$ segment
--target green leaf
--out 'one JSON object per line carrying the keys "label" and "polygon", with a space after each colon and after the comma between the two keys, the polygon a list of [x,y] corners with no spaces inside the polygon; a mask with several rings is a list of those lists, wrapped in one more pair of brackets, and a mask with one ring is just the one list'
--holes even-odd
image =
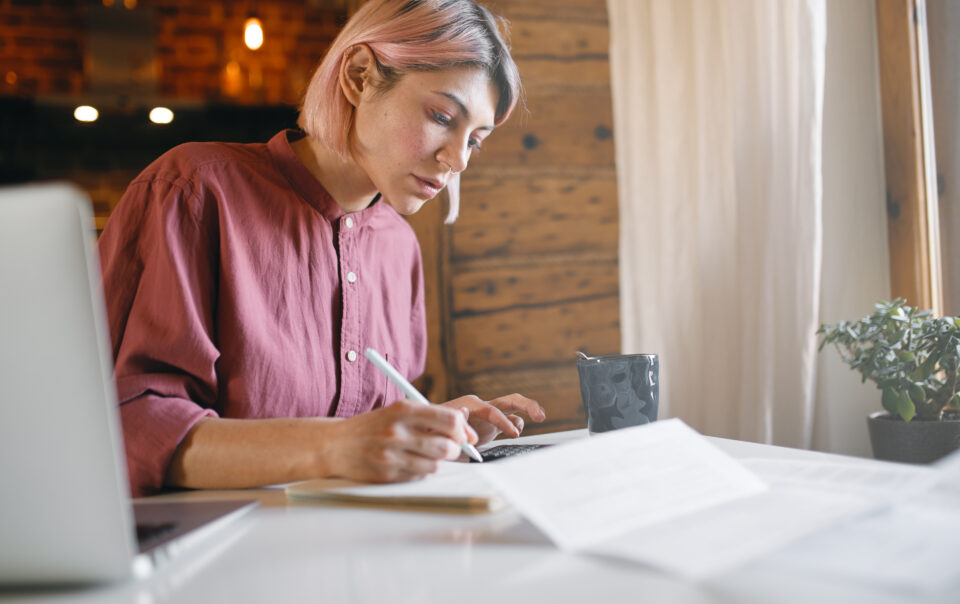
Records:
{"label": "green leaf", "polygon": [[892,415],[897,415],[899,406],[899,395],[893,387],[883,388],[882,399],[882,406]]}
{"label": "green leaf", "polygon": [[905,422],[909,422],[916,415],[916,407],[907,394],[903,392],[898,392],[898,414],[902,417]]}
{"label": "green leaf", "polygon": [[883,407],[892,415],[899,416],[908,422],[915,416],[916,408],[914,404],[906,393],[891,387],[883,390],[882,401]]}
{"label": "green leaf", "polygon": [[948,400],[947,406],[948,408],[954,410],[960,410],[960,394],[956,393]]}
{"label": "green leaf", "polygon": [[923,389],[919,384],[914,383],[909,385],[909,397],[915,405],[919,405],[923,403],[926,399],[926,395]]}

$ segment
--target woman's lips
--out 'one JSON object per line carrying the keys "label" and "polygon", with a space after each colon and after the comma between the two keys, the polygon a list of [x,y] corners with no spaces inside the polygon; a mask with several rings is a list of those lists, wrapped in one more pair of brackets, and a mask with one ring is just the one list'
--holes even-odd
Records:
{"label": "woman's lips", "polygon": [[414,176],[419,186],[421,192],[429,198],[436,196],[442,189],[443,185],[437,182],[414,175]]}

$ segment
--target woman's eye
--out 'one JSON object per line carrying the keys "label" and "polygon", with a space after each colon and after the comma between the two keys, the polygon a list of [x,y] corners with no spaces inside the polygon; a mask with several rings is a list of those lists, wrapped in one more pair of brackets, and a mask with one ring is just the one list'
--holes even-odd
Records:
{"label": "woman's eye", "polygon": [[436,111],[433,111],[433,117],[436,122],[440,124],[445,126],[449,126],[451,122],[450,118]]}
{"label": "woman's eye", "polygon": [[468,144],[473,150],[477,152],[481,151],[482,147],[482,144],[480,140],[474,139],[470,139]]}

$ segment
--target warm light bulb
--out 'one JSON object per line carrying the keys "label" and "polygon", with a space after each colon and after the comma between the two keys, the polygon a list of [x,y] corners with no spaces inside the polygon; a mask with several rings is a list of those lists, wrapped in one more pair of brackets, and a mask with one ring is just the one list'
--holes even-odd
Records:
{"label": "warm light bulb", "polygon": [[168,108],[159,106],[152,109],[149,114],[149,118],[153,123],[160,124],[167,124],[173,121],[174,115],[172,111]]}
{"label": "warm light bulb", "polygon": [[260,20],[256,18],[250,18],[245,22],[244,29],[244,41],[247,47],[252,50],[257,50],[263,45],[264,37],[262,26]]}
{"label": "warm light bulb", "polygon": [[75,119],[82,122],[92,122],[97,120],[99,114],[96,108],[87,105],[77,106],[74,112]]}

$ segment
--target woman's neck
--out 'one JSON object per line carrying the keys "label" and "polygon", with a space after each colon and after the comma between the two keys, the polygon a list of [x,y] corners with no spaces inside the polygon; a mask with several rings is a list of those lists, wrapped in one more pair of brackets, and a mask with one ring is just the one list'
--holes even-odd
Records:
{"label": "woman's neck", "polygon": [[308,134],[291,145],[296,155],[305,166],[324,187],[345,213],[355,212],[367,208],[377,193],[376,188],[362,168],[349,158],[345,160]]}

